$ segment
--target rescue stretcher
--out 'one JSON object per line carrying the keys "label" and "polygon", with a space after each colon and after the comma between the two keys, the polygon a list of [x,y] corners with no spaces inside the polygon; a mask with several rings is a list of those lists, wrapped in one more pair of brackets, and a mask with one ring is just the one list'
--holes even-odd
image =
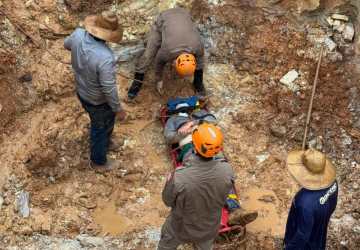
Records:
{"label": "rescue stretcher", "polygon": [[[230,232],[239,234],[243,237],[246,233],[246,227],[244,227],[240,225],[229,225],[229,216],[230,212],[228,208],[224,205],[222,209],[221,222],[220,226],[219,231],[218,230],[219,235],[224,235],[226,238],[226,234],[230,233]],[[178,161],[178,156],[180,152],[180,149],[178,144],[174,144],[169,146],[169,153],[173,166],[175,169],[182,166],[182,162]],[[162,126],[165,127],[166,122],[170,116],[168,112],[168,108],[166,106],[162,106],[160,110],[160,118]],[[234,190],[237,197],[237,193],[235,187],[234,186]]]}

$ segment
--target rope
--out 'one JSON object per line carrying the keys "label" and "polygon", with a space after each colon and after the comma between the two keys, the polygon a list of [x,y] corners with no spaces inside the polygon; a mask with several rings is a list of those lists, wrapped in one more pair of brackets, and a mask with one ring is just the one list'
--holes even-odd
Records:
{"label": "rope", "polygon": [[308,131],[310,123],[311,116],[313,104],[313,101],[315,93],[318,80],[319,73],[324,47],[322,45],[320,53],[317,67],[314,81],[313,86],[312,93],[311,97],[308,111],[307,116],[305,127],[305,130],[302,145],[302,150],[305,150],[306,143]]}

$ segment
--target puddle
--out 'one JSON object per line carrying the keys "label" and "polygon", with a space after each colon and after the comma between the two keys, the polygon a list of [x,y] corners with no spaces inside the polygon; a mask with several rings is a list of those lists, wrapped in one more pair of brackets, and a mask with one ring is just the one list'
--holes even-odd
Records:
{"label": "puddle", "polygon": [[[282,236],[284,233],[286,218],[280,218],[280,215],[277,213],[278,209],[278,204],[279,202],[274,192],[270,190],[259,189],[257,188],[253,188],[245,191],[242,197],[242,207],[247,210],[257,210],[259,213],[257,220],[247,225],[247,230],[253,233],[265,232],[269,233],[274,236]],[[266,198],[271,200],[266,202],[258,199],[266,199]]]}
{"label": "puddle", "polygon": [[110,201],[111,202],[105,203],[103,207],[99,207],[94,211],[93,218],[94,216],[94,221],[102,227],[102,232],[110,234],[112,236],[116,236],[129,231],[132,230],[133,226],[134,226],[130,219],[118,213],[114,203]]}

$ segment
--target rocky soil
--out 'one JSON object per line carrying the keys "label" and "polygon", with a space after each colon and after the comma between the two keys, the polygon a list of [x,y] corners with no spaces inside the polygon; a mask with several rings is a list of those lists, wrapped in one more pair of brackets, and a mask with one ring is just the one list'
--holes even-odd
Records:
{"label": "rocky soil", "polygon": [[[287,151],[301,147],[305,118],[317,61],[323,40],[325,45],[308,144],[326,153],[337,166],[340,191],[338,206],[330,224],[327,249],[360,249],[360,84],[359,1],[335,0],[266,0],[210,0],[206,1],[106,0],[85,1],[75,0],[0,0],[0,8],[0,249],[154,249],[159,239],[160,228],[169,211],[162,203],[161,194],[164,178],[171,167],[157,114],[160,107],[170,97],[192,95],[191,82],[176,78],[169,70],[165,77],[165,94],[159,97],[154,90],[153,71],[147,75],[145,86],[135,104],[124,104],[129,116],[127,122],[116,125],[115,136],[123,139],[122,150],[109,156],[123,161],[121,167],[107,174],[96,174],[88,168],[88,119],[75,96],[69,52],[63,48],[63,40],[86,16],[108,8],[117,12],[125,29],[124,40],[130,42],[112,46],[119,58],[118,88],[123,98],[130,83],[123,75],[132,76],[135,58],[143,48],[143,40],[154,18],[162,10],[181,4],[190,10],[203,38],[206,49],[207,61],[204,77],[211,96],[209,107],[219,119],[226,136],[225,152],[237,174],[237,183],[244,208],[259,210],[259,219],[248,226],[248,249],[280,249],[288,210],[297,187],[287,173],[285,163]],[[236,235],[227,240],[219,239],[215,249],[239,249]],[[341,17],[332,14],[346,15]]]}

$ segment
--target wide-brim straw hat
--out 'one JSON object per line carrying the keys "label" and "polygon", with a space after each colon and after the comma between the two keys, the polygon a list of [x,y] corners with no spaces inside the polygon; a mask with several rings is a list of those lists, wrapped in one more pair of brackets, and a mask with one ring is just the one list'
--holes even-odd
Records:
{"label": "wide-brim straw hat", "polygon": [[336,178],[336,169],[329,159],[325,155],[320,152],[313,149],[310,149],[305,151],[299,150],[292,151],[288,155],[287,162],[287,166],[290,173],[295,180],[303,187],[310,190],[319,190],[327,188],[333,184]]}
{"label": "wide-brim straw hat", "polygon": [[92,35],[96,37],[109,42],[118,43],[122,40],[123,32],[122,26],[119,23],[116,14],[110,11],[105,11],[98,15],[91,15],[86,17],[84,21],[84,26],[87,31]]}

